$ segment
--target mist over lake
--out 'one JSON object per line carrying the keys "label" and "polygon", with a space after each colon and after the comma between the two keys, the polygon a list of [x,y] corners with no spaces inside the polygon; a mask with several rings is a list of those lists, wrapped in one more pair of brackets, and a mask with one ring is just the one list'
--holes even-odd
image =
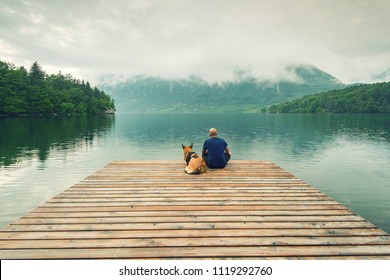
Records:
{"label": "mist over lake", "polygon": [[183,160],[181,143],[187,144],[194,143],[195,152],[200,152],[210,127],[216,127],[219,131],[220,136],[226,140],[233,154],[232,159],[247,159],[270,160],[323,192],[386,231],[390,233],[390,175],[388,168],[390,164],[390,115],[338,114],[183,114],[133,114],[119,113],[114,116],[94,116],[15,118],[0,118],[0,190],[2,194],[0,198],[1,212],[0,225],[6,225],[84,178],[113,160],[155,160],[162,159]]}

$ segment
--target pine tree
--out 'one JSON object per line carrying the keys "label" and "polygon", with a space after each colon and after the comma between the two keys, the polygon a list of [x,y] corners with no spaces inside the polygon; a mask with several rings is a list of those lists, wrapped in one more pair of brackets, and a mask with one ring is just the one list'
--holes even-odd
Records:
{"label": "pine tree", "polygon": [[43,83],[46,74],[45,73],[42,69],[40,65],[35,61],[31,67],[29,73],[29,80],[31,85],[39,85]]}

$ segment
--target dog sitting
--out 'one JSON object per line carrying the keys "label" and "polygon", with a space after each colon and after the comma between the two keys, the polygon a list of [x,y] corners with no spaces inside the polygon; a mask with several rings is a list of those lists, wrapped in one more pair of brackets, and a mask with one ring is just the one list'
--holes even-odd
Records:
{"label": "dog sitting", "polygon": [[192,142],[190,146],[188,146],[182,145],[184,156],[184,160],[186,161],[187,165],[185,168],[185,172],[188,174],[198,174],[206,172],[206,165],[204,159],[192,150],[193,144]]}

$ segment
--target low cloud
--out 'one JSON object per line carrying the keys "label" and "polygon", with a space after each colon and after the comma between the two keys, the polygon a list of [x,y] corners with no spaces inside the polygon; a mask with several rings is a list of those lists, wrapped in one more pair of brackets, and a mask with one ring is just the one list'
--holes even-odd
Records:
{"label": "low cloud", "polygon": [[233,79],[239,70],[261,79],[275,79],[283,75],[288,78],[284,66],[288,64],[312,64],[330,73],[345,82],[366,81],[373,75],[386,70],[390,65],[390,38],[388,34],[390,2],[385,0],[368,1],[358,0],[283,1],[219,0],[210,1],[170,0],[160,1],[149,0],[127,1],[123,0],[53,1],[23,1],[5,0],[0,9],[0,35],[1,59],[28,66],[37,60],[48,71],[69,71],[72,75],[97,81],[101,76],[129,76],[142,74],[173,78],[184,78],[190,75],[196,75],[211,81]]}

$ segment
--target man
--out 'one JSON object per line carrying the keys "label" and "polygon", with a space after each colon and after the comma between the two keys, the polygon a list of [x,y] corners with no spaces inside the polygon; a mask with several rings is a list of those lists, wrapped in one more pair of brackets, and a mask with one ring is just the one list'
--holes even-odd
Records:
{"label": "man", "polygon": [[205,140],[203,147],[202,154],[205,161],[208,167],[213,168],[224,168],[230,159],[232,154],[227,146],[229,146],[224,139],[218,137],[218,133],[215,128],[211,128],[209,132],[210,139]]}

